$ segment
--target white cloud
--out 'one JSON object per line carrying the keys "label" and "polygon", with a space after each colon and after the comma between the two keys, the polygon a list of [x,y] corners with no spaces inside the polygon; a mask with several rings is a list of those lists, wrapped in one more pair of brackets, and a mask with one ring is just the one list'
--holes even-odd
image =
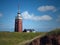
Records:
{"label": "white cloud", "polygon": [[0,17],[2,17],[2,13],[0,13]]}
{"label": "white cloud", "polygon": [[26,19],[31,19],[31,15],[26,11],[22,13],[23,18]]}
{"label": "white cloud", "polygon": [[58,22],[60,22],[60,14],[56,20]]}
{"label": "white cloud", "polygon": [[35,21],[40,20],[47,20],[47,21],[52,19],[52,17],[48,15],[38,16],[36,16],[33,14],[30,15],[28,12],[29,11],[26,11],[21,14],[24,19],[37,20]]}
{"label": "white cloud", "polygon": [[40,11],[45,11],[43,12],[47,11],[51,11],[55,12],[57,10],[56,7],[52,6],[51,6],[45,5],[47,6],[42,6],[38,7],[39,12]]}

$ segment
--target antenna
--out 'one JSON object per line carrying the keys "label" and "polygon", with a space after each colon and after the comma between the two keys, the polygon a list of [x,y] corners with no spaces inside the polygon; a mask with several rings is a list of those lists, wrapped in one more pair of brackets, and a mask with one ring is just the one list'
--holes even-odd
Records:
{"label": "antenna", "polygon": [[19,0],[18,1],[18,12],[20,15],[20,7]]}

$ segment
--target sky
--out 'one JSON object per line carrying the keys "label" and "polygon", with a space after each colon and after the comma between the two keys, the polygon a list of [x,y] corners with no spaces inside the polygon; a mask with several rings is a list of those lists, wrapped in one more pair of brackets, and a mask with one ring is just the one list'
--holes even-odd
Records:
{"label": "sky", "polygon": [[60,28],[60,0],[18,0],[20,1],[16,0],[0,0],[0,31],[7,31],[14,32],[15,20],[16,15],[17,17],[18,7],[18,2],[20,7],[20,12],[23,19],[22,20],[23,24],[22,22],[23,27],[23,31],[25,29],[35,29],[35,31],[42,32],[47,32],[57,28]]}

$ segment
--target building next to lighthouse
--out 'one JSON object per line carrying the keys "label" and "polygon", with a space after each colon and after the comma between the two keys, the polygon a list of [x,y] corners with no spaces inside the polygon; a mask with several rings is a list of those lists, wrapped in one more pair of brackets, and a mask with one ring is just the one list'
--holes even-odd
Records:
{"label": "building next to lighthouse", "polygon": [[16,17],[15,18],[15,32],[22,32],[22,17],[20,13],[19,6],[18,8],[18,12]]}

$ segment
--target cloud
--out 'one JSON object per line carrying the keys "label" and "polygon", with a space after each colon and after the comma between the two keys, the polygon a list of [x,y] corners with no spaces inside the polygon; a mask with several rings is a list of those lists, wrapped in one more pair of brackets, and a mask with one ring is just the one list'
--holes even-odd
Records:
{"label": "cloud", "polygon": [[51,11],[55,12],[57,10],[56,7],[52,6],[45,5],[47,6],[42,6],[38,7],[38,11],[42,11],[43,12],[47,11]]}
{"label": "cloud", "polygon": [[56,20],[58,22],[60,22],[60,14]]}
{"label": "cloud", "polygon": [[36,20],[44,20],[48,21],[52,19],[52,17],[48,15],[38,16],[36,16],[33,14],[30,15],[28,12],[29,11],[26,11],[21,14],[24,19],[34,20],[38,21]]}
{"label": "cloud", "polygon": [[2,15],[4,14],[0,13],[0,17],[2,17]]}
{"label": "cloud", "polygon": [[10,28],[11,26],[11,24],[6,24],[0,23],[0,28]]}

